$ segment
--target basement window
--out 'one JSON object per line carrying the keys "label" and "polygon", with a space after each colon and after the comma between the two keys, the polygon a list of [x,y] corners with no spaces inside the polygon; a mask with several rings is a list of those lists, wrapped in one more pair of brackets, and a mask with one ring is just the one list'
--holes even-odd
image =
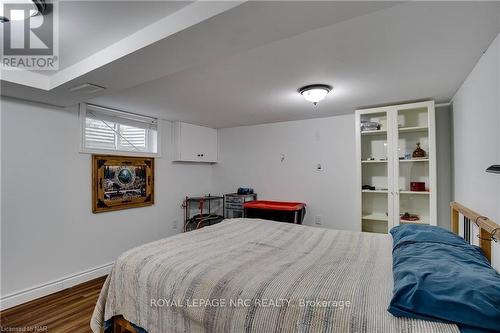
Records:
{"label": "basement window", "polygon": [[93,153],[125,153],[129,155],[158,155],[158,121],[154,118],[88,104],[80,104],[80,117],[82,133],[81,148],[82,152]]}

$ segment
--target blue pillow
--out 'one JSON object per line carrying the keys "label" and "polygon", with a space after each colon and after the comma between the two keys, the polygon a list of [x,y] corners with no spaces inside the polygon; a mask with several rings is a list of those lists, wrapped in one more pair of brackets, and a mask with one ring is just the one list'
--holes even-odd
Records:
{"label": "blue pillow", "polygon": [[392,228],[390,232],[393,238],[393,247],[396,247],[404,242],[430,242],[439,243],[457,246],[470,246],[463,238],[443,228],[421,224],[405,224]]}
{"label": "blue pillow", "polygon": [[401,316],[457,324],[462,332],[500,332],[500,276],[490,265],[479,248],[468,244],[460,237],[442,228],[426,225],[408,224],[395,227],[390,231],[393,237],[393,268],[394,282],[393,297],[389,306],[388,311],[395,316]]}

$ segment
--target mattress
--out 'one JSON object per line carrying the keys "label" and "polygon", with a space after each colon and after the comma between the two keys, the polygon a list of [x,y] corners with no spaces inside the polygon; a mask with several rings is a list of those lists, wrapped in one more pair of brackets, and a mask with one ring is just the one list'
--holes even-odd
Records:
{"label": "mattress", "polygon": [[256,219],[230,219],[213,226],[167,238],[129,250],[118,258],[101,291],[91,322],[92,332],[99,333],[106,320],[119,315],[150,333],[183,332],[333,332],[434,333],[460,332],[455,325],[405,318],[396,318],[387,312],[393,286],[391,249],[392,241],[391,235],[332,230]]}

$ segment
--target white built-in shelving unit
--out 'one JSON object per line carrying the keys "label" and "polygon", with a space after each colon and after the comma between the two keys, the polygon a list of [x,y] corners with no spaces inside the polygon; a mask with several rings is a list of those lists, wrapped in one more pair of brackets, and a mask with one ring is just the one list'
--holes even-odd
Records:
{"label": "white built-in shelving unit", "polygon": [[[437,201],[435,125],[435,112],[433,100],[415,103],[357,110],[356,115],[357,150],[359,183],[360,194],[361,198],[360,217],[362,231],[371,232],[387,233],[392,227],[404,223],[416,223],[436,225],[436,211]],[[381,129],[361,131],[361,125],[362,121],[377,122]],[[412,154],[416,147],[417,141],[426,153],[425,158],[411,158]],[[410,182],[425,182],[425,191],[411,191]],[[404,213],[418,215],[419,220],[412,222],[405,221],[400,218]],[[361,189],[363,185],[375,186],[375,190],[367,189]]]}

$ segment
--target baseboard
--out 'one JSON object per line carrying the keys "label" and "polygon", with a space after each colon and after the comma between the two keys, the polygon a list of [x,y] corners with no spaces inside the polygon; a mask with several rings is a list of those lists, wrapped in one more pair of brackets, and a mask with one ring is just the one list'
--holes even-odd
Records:
{"label": "baseboard", "polygon": [[109,274],[114,263],[110,263],[84,271],[59,279],[46,283],[30,288],[6,295],[0,298],[0,310],[4,310],[29,301],[54,293],[93,279]]}

